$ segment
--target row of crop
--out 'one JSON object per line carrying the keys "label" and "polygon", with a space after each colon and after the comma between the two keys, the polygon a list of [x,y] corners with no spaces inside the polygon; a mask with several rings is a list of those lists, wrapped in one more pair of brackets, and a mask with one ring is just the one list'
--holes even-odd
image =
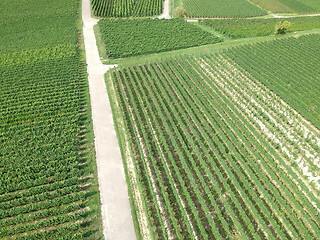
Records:
{"label": "row of crop", "polygon": [[222,5],[219,0],[207,0],[203,1],[197,0],[183,0],[183,6],[186,11],[186,15],[189,17],[218,17],[222,18],[229,17],[249,17],[256,16],[267,15],[267,12],[248,1],[242,0],[225,0]]}
{"label": "row of crop", "polygon": [[[160,213],[159,207],[157,203],[157,197],[154,191],[151,178],[153,177],[148,170],[146,163],[143,159],[145,157],[143,152],[142,147],[139,142],[141,131],[138,134],[138,127],[136,122],[140,120],[132,117],[132,112],[129,112],[129,109],[132,109],[132,106],[128,105],[129,103],[128,99],[127,86],[122,83],[123,80],[122,73],[116,73],[120,75],[113,75],[115,81],[114,84],[118,94],[118,101],[124,114],[123,117],[125,121],[126,128],[129,135],[130,143],[134,146],[130,147],[135,159],[135,168],[138,173],[138,177],[140,180],[141,184],[140,186],[143,193],[142,195],[144,198],[142,201],[147,210],[146,214],[148,217],[148,224],[151,230],[153,230],[151,234],[154,236],[154,234],[159,234],[156,229],[159,225],[156,223],[160,223],[161,228],[160,232],[162,232],[166,237],[166,233],[163,229],[163,222]],[[150,223],[150,216],[149,211],[151,212],[153,217]],[[154,156],[150,156],[152,160]],[[156,172],[157,168],[154,168]]]}
{"label": "row of crop", "polygon": [[[178,184],[178,188],[182,183],[182,190],[178,190],[181,191],[188,196],[185,202],[186,202],[190,205],[191,203],[192,209],[192,215],[190,215],[194,217],[188,218],[192,221],[195,221],[199,223],[197,216],[197,211],[192,201],[192,194],[188,192],[186,183],[184,182],[183,178],[184,178],[179,171],[179,169],[175,162],[174,162],[173,162],[174,172],[175,173],[169,175],[172,177],[173,174],[178,174],[177,175],[178,180],[179,179],[180,184]],[[164,140],[164,137],[161,137],[160,140],[163,145],[164,143],[164,148],[167,150],[168,150],[168,146],[169,147]],[[172,162],[175,158],[175,156],[170,155],[169,158]],[[169,167],[170,162],[167,162],[167,168],[171,169]],[[165,153],[170,153],[171,151],[165,151]],[[180,202],[181,200],[181,195],[179,200]],[[189,235],[190,233],[190,226],[189,228]],[[159,131],[160,133],[162,129],[160,129]],[[202,232],[204,231],[202,226]],[[170,126],[166,125],[167,128]],[[183,218],[186,219],[186,216]],[[158,130],[158,126],[156,126],[157,128]]]}
{"label": "row of crop", "polygon": [[80,129],[79,124],[79,112],[81,100],[80,89],[83,79],[79,74],[79,69],[81,62],[77,56],[73,59],[69,57],[62,60],[51,60],[21,64],[17,68],[8,61],[6,65],[2,65],[1,77],[3,81],[3,86],[0,91],[2,96],[4,96],[0,110],[0,139],[1,143],[0,176],[1,220],[0,231],[1,237],[13,236],[18,239],[26,234],[31,239],[43,229],[48,229],[40,234],[50,236],[50,229],[59,231],[63,228],[67,229],[77,221],[82,219],[78,213],[72,214],[77,209],[68,206],[86,199],[86,195],[78,185],[81,172],[78,165],[79,157],[78,151],[79,141],[78,137]]}
{"label": "row of crop", "polygon": [[[226,119],[228,118],[223,118]],[[233,119],[232,117],[231,119]],[[289,197],[288,199],[290,199]],[[239,134],[239,136],[240,136],[240,135]],[[261,158],[261,157],[260,156],[260,158]]]}
{"label": "row of crop", "polygon": [[[267,91],[263,91],[255,84],[241,73],[243,81],[238,81],[240,71],[234,71],[232,74],[229,78],[234,78],[230,84],[235,89],[237,88],[239,93],[232,93],[235,96],[240,93],[242,99],[241,102],[246,105],[249,110],[251,105],[251,109],[252,113],[257,112],[255,109],[257,109],[259,113],[258,117],[255,113],[255,119],[260,119],[264,122],[263,124],[275,135],[276,133],[276,140],[281,147],[283,152],[287,148],[291,154],[286,153],[289,157],[294,155],[300,161],[304,161],[313,172],[316,172],[316,169],[319,169],[319,157],[317,157],[317,152],[319,148],[317,145],[320,141],[316,136],[310,136],[311,134],[306,135],[309,131],[304,130],[302,127],[298,128],[297,124],[293,124],[294,119],[298,117],[297,114],[291,114],[292,110],[283,104],[273,104],[279,102],[279,99],[272,95]],[[251,98],[254,93],[255,98],[251,100]],[[246,92],[252,92],[249,96]],[[216,67],[219,68],[219,62]]]}
{"label": "row of crop", "polygon": [[[316,83],[319,70],[316,66],[319,61],[319,57],[316,53],[319,48],[319,35],[309,35],[311,36],[299,37],[298,39],[292,38],[269,42],[265,44],[261,44],[242,47],[228,51],[228,55],[241,67],[246,70],[277,94],[300,113],[318,127],[319,123],[319,106],[318,108],[319,97],[316,93],[320,90]],[[261,67],[257,68],[258,64]]]}
{"label": "row of crop", "polygon": [[[206,138],[202,140],[199,138],[202,136],[198,136],[199,134],[189,126],[190,132],[191,135],[187,135],[186,138],[187,139],[191,139],[196,137],[198,143],[196,144],[200,144],[200,145],[197,152],[196,150],[197,148],[195,147],[194,151],[199,154],[196,155],[198,156],[195,156],[197,160],[197,158],[202,159],[202,151],[206,151],[206,147],[204,147],[201,143],[206,139],[207,142],[211,138],[207,137]],[[211,182],[213,178],[213,173],[214,172],[210,172],[208,167],[210,162],[203,162],[198,168],[200,167],[202,166],[203,170],[207,173],[204,175],[210,176],[211,180],[210,178]],[[234,221],[235,221],[238,231],[239,229],[241,230],[242,228],[237,221],[235,215],[232,215],[233,222]],[[197,168],[193,163],[198,163],[192,161],[191,164],[193,164],[193,167],[194,169],[198,169]],[[215,199],[221,195],[221,193],[219,194],[218,194],[213,198]],[[229,214],[230,214],[234,211],[230,209],[228,210]],[[188,124],[188,118],[185,119],[185,124]],[[226,177],[227,175],[223,176],[220,176],[220,179],[222,179]],[[215,193],[219,193],[220,192],[217,188]],[[196,147],[195,143],[192,143],[192,142],[188,144],[192,144]],[[177,115],[177,119],[183,119],[178,116]],[[228,186],[224,184],[221,184],[226,186],[226,189],[228,189]],[[217,168],[215,172],[219,172],[219,170]],[[227,208],[228,204],[226,201],[225,203]],[[199,124],[193,123],[197,126],[199,126]],[[230,188],[229,189],[228,193],[231,193]],[[211,198],[211,204],[214,204],[214,201],[213,203]],[[243,238],[246,235],[242,233]],[[199,116],[199,113],[195,113],[195,114]],[[190,111],[189,109],[189,114],[190,114],[192,110]],[[193,121],[198,121],[195,119],[193,119]],[[195,118],[195,115],[193,115],[193,118]],[[179,126],[182,124],[180,123],[178,126]],[[179,91],[177,88],[176,91]],[[183,90],[181,93],[183,94]],[[206,159],[207,161],[210,159]],[[244,213],[244,217],[246,216]],[[224,227],[227,229],[229,229],[225,227],[227,226]],[[214,148],[214,146],[211,147]],[[231,234],[229,233],[228,233],[229,235]],[[180,109],[180,111],[179,114],[181,111]],[[185,112],[184,115],[186,114]],[[187,129],[189,128],[184,128]]]}
{"label": "row of crop", "polygon": [[[46,165],[43,165],[41,170],[37,172],[27,172],[23,174],[25,175],[20,175],[19,170],[24,168],[23,167],[19,167],[14,171],[17,172],[17,176],[11,176],[12,171],[8,171],[8,173],[4,173],[1,179],[1,186],[2,190],[1,193],[6,193],[15,191],[20,190],[31,187],[38,186],[44,181],[44,183],[50,182],[50,180],[46,180],[46,178],[50,178],[52,182],[56,180],[64,180],[70,177],[75,176],[79,176],[79,172],[77,158],[74,156],[63,161],[59,160],[55,165],[46,167]],[[28,170],[34,170],[29,168]]]}
{"label": "row of crop", "polygon": [[18,224],[22,224],[27,222],[31,222],[36,220],[54,216],[56,215],[60,215],[67,214],[74,211],[81,209],[79,206],[81,204],[77,203],[70,203],[72,204],[61,206],[63,207],[57,208],[53,207],[53,208],[43,210],[43,211],[30,214],[19,215],[17,218],[12,218],[8,220],[5,219],[1,220],[0,225],[2,227],[7,225],[10,224],[10,228]]}
{"label": "row of crop", "polygon": [[[156,201],[155,192],[154,194],[155,189],[153,187],[151,182],[152,182],[153,175],[150,174],[150,171],[148,171],[148,165],[143,158],[147,158],[146,157],[142,150],[140,146],[138,144],[141,155],[142,159],[141,158],[140,164],[142,164],[141,169],[141,171],[143,168],[146,173],[145,179],[148,179],[148,183],[150,188],[149,190],[149,194],[151,194],[153,201],[155,206],[159,208],[158,203]],[[156,175],[157,175],[158,179],[165,178],[163,177],[159,177],[161,172],[162,171],[158,170],[159,166],[156,166],[156,163],[154,159],[154,156],[150,155],[151,162]],[[163,222],[161,216],[159,216],[159,209],[158,210],[157,217],[158,219],[153,218],[153,221],[159,221],[160,223]],[[127,118],[131,121],[134,120],[137,122],[141,122],[140,118],[135,118],[132,116]],[[129,129],[137,129],[137,125],[136,128],[132,127],[137,123],[132,122],[130,122],[134,124],[130,126],[128,126],[128,130]],[[161,232],[166,236],[166,232],[162,224],[161,228],[162,228]],[[132,138],[133,142],[140,141],[138,136],[136,134],[136,139]],[[150,143],[146,142],[147,146],[148,146],[148,150],[150,150],[150,146],[151,142]],[[166,206],[167,211],[171,211],[171,208]],[[145,132],[142,132],[145,129],[141,129],[141,134],[145,134]],[[148,151],[149,153],[150,154],[157,151]],[[164,199],[168,199],[166,197],[166,193],[164,193]],[[165,167],[163,172],[167,172]],[[147,126],[151,126],[147,123],[146,124]],[[157,225],[152,226],[157,228]],[[171,186],[173,186],[173,184],[171,181]],[[142,178],[143,180],[143,176],[139,176]],[[161,187],[161,188],[163,192],[163,187]],[[139,160],[137,163],[139,164]],[[135,156],[137,156],[136,153]],[[179,200],[178,203],[180,203]],[[150,164],[149,167],[150,169]]]}
{"label": "row of crop", "polygon": [[2,228],[0,233],[0,237],[9,236],[14,234],[16,235],[21,233],[35,230],[43,228],[47,228],[51,227],[55,225],[63,224],[76,221],[81,219],[82,217],[80,213],[76,213],[68,212],[70,213],[60,215],[56,215],[53,217],[46,217],[46,219],[41,221],[38,221],[32,224],[25,224],[14,226],[7,226],[6,228]]}
{"label": "row of crop", "polygon": [[[166,155],[159,161],[170,169],[173,168],[175,175],[166,175],[176,177],[171,181],[181,184],[185,182],[190,182],[188,189],[192,195],[190,199],[184,190],[177,192],[183,196],[178,199],[191,205],[194,200],[195,211],[186,212],[188,219],[188,215],[200,217],[200,221],[196,218],[191,224],[192,232],[195,228],[197,236],[212,236],[213,232],[222,236],[230,235],[230,226],[234,225],[237,233],[244,238],[256,236],[263,236],[271,224],[275,233],[282,238],[291,237],[300,237],[307,238],[317,234],[317,225],[313,226],[310,232],[310,227],[313,223],[308,221],[310,212],[314,213],[315,209],[309,202],[305,200],[303,195],[296,192],[291,176],[284,180],[286,175],[278,173],[279,168],[275,164],[273,158],[279,154],[271,147],[274,156],[270,157],[260,142],[262,138],[258,132],[246,121],[249,127],[241,127],[241,121],[234,128],[234,118],[229,115],[234,112],[224,110],[222,102],[218,110],[212,103],[212,95],[201,96],[195,89],[199,84],[185,86],[190,79],[198,79],[197,75],[189,77],[191,66],[184,68],[177,67],[172,63],[164,64],[150,65],[129,70],[129,75],[132,82],[129,86],[133,91],[132,101],[136,101],[140,104],[135,106],[138,110],[132,118],[137,119],[137,114],[142,114],[144,121],[135,124],[143,124],[152,128],[142,135],[143,142],[150,142],[161,144],[152,151],[158,152],[162,149],[161,153]],[[223,214],[223,208],[219,211],[221,204],[215,200],[217,196],[221,196],[225,190],[219,190],[223,185],[228,194],[226,198],[221,200],[224,207],[228,207],[228,215]],[[212,216],[207,214],[209,209],[215,209],[215,218],[219,216],[218,222],[210,220]],[[309,209],[307,215],[302,215],[297,211],[302,208],[304,202]],[[259,159],[274,165],[261,166],[257,163]],[[255,144],[251,141],[257,141],[251,131],[257,132],[260,140]],[[213,167],[212,156],[217,160],[215,170],[209,170]],[[220,187],[213,190],[208,187],[212,187],[211,182],[219,180],[214,186]],[[248,208],[252,215],[247,215],[249,211],[243,212],[243,208]],[[259,154],[257,155],[255,146],[258,142]],[[200,93],[204,94],[206,90],[201,86]],[[254,157],[254,161],[246,158],[247,155]],[[273,218],[267,218],[271,210]],[[210,103],[212,109],[208,108],[205,103]],[[242,188],[251,185],[254,190],[246,188]],[[295,214],[291,215],[291,209],[295,209]],[[262,224],[261,231],[255,230]],[[284,196],[279,188],[285,191]],[[238,140],[239,136],[242,140],[239,144]],[[238,171],[238,165],[243,167]],[[166,162],[169,158],[173,162]],[[269,236],[275,234],[270,231]],[[248,175],[251,181],[246,180]],[[289,231],[284,233],[283,228]],[[294,195],[289,192],[294,190]],[[136,139],[137,143],[142,139]],[[205,114],[206,118],[200,117]],[[178,169],[183,172],[182,176]],[[215,112],[210,113],[213,108]],[[306,231],[304,226],[308,226]],[[218,232],[213,231],[218,228]],[[293,226],[294,221],[297,225]]]}
{"label": "row of crop", "polygon": [[223,136],[223,135],[222,134],[222,136]]}
{"label": "row of crop", "polygon": [[107,57],[114,58],[120,58],[175,50],[191,47],[220,42],[220,39],[212,34],[207,32],[196,26],[180,19],[126,19],[103,19],[98,22],[104,44],[107,48],[106,51]]}
{"label": "row of crop", "polygon": [[276,24],[280,21],[289,21],[291,24],[289,28],[288,27],[288,32],[293,32],[298,31],[309,30],[313,29],[320,28],[320,17],[316,16],[317,17],[298,17],[287,19],[289,18],[255,19],[206,19],[201,21],[200,23],[211,27],[215,30],[220,32],[230,37],[235,38],[240,38],[262,36],[266,36],[274,34]]}
{"label": "row of crop", "polygon": [[[185,150],[187,146],[183,146],[183,142],[181,140],[182,136],[176,131],[174,132],[176,132],[178,139],[180,135],[180,141],[176,141],[173,137],[172,140],[175,144],[174,146],[168,146],[171,152],[175,149],[177,150],[177,149],[181,148]],[[204,214],[206,210],[207,212],[208,207],[212,207],[209,205],[207,206],[199,191],[197,191],[197,186],[192,188],[195,193],[200,201],[200,203],[204,209]],[[192,173],[192,172],[194,165],[192,166],[191,164],[191,168],[187,165],[187,161],[186,163],[182,162],[182,166],[177,165],[179,166],[177,167],[181,167],[186,170],[186,173],[189,179]],[[190,155],[185,156],[186,153],[188,154],[188,152],[180,152],[178,150],[179,159],[183,158],[187,159],[191,157]],[[205,233],[201,223],[200,224],[197,220],[197,223],[196,227],[200,227],[200,231],[201,235],[206,236],[207,236],[207,233]],[[212,231],[216,231],[215,227],[210,220],[211,217],[207,215],[207,217],[209,221],[209,225],[206,222],[204,226],[206,225],[210,226]],[[203,183],[203,179],[201,179],[202,176],[197,171],[192,175],[200,176],[200,182],[201,180]],[[204,189],[207,193],[207,197],[209,197],[210,199],[211,194],[208,189]],[[170,114],[166,111],[163,117],[165,117]],[[166,126],[175,126],[171,123]],[[172,134],[168,133],[169,138]],[[157,100],[161,102],[161,99]],[[200,214],[203,211],[199,210],[197,211],[201,211]],[[182,146],[180,145],[182,142]],[[165,107],[164,110],[166,110]],[[179,163],[178,161],[177,164]]]}
{"label": "row of crop", "polygon": [[90,224],[89,220],[95,218],[96,213],[88,208],[88,204],[93,204],[87,199],[97,195],[86,186],[86,193],[81,185],[85,181],[78,178],[91,172],[91,165],[85,164],[79,166],[79,162],[85,163],[87,148],[82,146],[80,156],[80,146],[83,142],[79,135],[85,134],[79,128],[85,129],[88,122],[79,114],[87,111],[85,74],[86,68],[78,44],[79,34],[77,22],[80,0],[57,0],[49,2],[38,0],[20,2],[7,0],[1,0],[1,7],[2,13],[0,23],[2,38],[0,49],[0,146],[0,239],[80,239],[87,238],[92,239],[100,235],[94,231],[100,228],[98,220],[94,220],[95,225]]}
{"label": "row of crop", "polygon": [[81,222],[78,221],[71,224],[61,224],[56,226],[58,227],[52,227],[50,231],[36,231],[30,232],[27,234],[20,234],[20,236],[14,236],[13,239],[16,240],[27,240],[48,239],[61,239],[66,240],[70,239],[79,240],[84,238],[84,232],[82,228]]}
{"label": "row of crop", "polygon": [[79,182],[78,178],[74,177],[75,178],[70,178],[66,180],[49,184],[32,187],[23,191],[7,193],[1,195],[0,199],[0,203],[13,200],[14,199],[25,197],[29,197],[35,194],[40,194],[43,192],[53,191],[59,189],[60,189],[78,184]]}
{"label": "row of crop", "polygon": [[91,4],[94,15],[101,17],[128,17],[132,16],[137,17],[144,17],[158,15],[162,14],[163,8],[163,0],[149,0],[145,1],[141,0],[113,0],[115,1],[109,0],[91,0]]}
{"label": "row of crop", "polygon": [[[275,173],[279,172],[279,171],[275,171]],[[286,199],[292,199],[292,197]],[[305,197],[303,196],[303,198],[300,199],[303,199]],[[259,145],[255,145],[255,146],[259,146]],[[258,157],[258,159],[262,157]],[[269,171],[266,172],[269,173]],[[287,183],[287,181],[284,182]],[[290,191],[292,191],[292,189]],[[310,203],[309,203],[310,206]],[[216,63],[215,63],[216,64]],[[233,119],[233,118],[232,119]],[[260,160],[259,160],[260,161]],[[284,175],[285,176],[285,175]],[[281,179],[281,178],[280,178]],[[294,188],[293,188],[294,189]],[[290,192],[289,192],[290,193]],[[290,194],[289,195],[290,195]],[[313,208],[313,207],[312,208]],[[312,215],[311,216],[312,216]]]}
{"label": "row of crop", "polygon": [[64,195],[70,194],[74,192],[80,191],[81,188],[77,185],[73,185],[75,186],[66,187],[61,190],[60,189],[52,191],[53,192],[43,192],[39,194],[35,194],[28,198],[19,198],[9,201],[0,204],[0,208],[2,211],[19,206],[19,207],[33,203],[34,204],[36,203],[45,201],[45,200],[57,198]]}
{"label": "row of crop", "polygon": [[[187,193],[186,190],[185,192]],[[190,201],[189,199],[188,201]],[[181,180],[181,177],[180,178]]]}

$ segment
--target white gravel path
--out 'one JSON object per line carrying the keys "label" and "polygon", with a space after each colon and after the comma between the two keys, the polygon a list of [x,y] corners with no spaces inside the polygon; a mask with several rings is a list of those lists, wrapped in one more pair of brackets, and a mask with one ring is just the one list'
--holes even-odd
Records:
{"label": "white gravel path", "polygon": [[170,18],[169,7],[169,0],[164,0],[164,7],[162,15],[161,15],[157,18],[161,19],[163,18],[166,19],[170,19],[171,17]]}
{"label": "white gravel path", "polygon": [[83,29],[86,57],[90,96],[91,103],[93,124],[95,140],[96,157],[98,174],[103,224],[103,232],[105,239],[118,240],[127,240],[136,239],[131,213],[131,209],[129,203],[128,192],[122,160],[116,134],[113,123],[112,113],[106,89],[104,78],[104,73],[115,66],[111,65],[104,65],[101,63],[96,43],[93,27],[99,20],[91,18],[90,7],[90,0],[82,0],[82,11]]}

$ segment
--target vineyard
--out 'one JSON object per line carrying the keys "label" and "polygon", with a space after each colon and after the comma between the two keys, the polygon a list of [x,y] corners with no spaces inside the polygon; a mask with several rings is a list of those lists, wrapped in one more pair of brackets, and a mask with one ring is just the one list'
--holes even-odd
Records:
{"label": "vineyard", "polygon": [[[179,0],[166,2],[164,11],[164,0],[70,0],[2,0],[0,4],[0,189],[0,239],[30,240],[109,239],[123,239],[114,236],[131,236],[124,239],[181,239],[306,239],[319,239],[320,233],[320,28],[320,0]],[[290,21],[289,34],[275,34],[275,25],[280,21]],[[176,15],[174,19],[157,19],[161,16]],[[118,65],[112,69],[102,63]],[[206,18],[187,21],[181,18]],[[117,150],[108,153],[105,148]]]}
{"label": "vineyard", "polygon": [[226,35],[232,38],[240,38],[262,36],[266,36],[274,34],[275,29],[275,25],[280,21],[288,21],[292,24],[288,30],[290,32],[308,30],[320,28],[320,17],[297,17],[293,18],[282,18],[258,19],[205,19],[200,22],[203,24],[212,27],[213,29]]}
{"label": "vineyard", "polygon": [[267,10],[271,11],[275,13],[303,13],[301,14],[308,13],[315,13],[320,11],[320,6],[318,1],[316,0],[249,0],[253,3]]}
{"label": "vineyard", "polygon": [[24,0],[20,1],[20,5],[17,1],[1,0],[1,9],[3,12],[0,16],[0,23],[1,27],[0,32],[1,41],[0,48],[0,52],[15,52],[27,49],[35,49],[55,46],[59,44],[63,44],[68,43],[73,44],[77,44],[77,30],[75,26],[75,22],[77,18],[78,4],[78,0],[57,1],[53,4],[48,4],[45,2],[38,0],[33,0],[31,5],[30,1]]}
{"label": "vineyard", "polygon": [[92,197],[96,198],[91,159],[92,155],[84,142],[87,141],[88,112],[87,87],[85,65],[79,48],[77,44],[77,32],[76,23],[80,0],[59,0],[52,3],[40,1],[13,1],[5,0],[1,5],[3,12],[0,23],[2,44],[0,48],[0,143],[1,147],[0,158],[0,239],[97,239],[101,225],[98,218],[98,207],[92,207]]}
{"label": "vineyard", "polygon": [[152,237],[159,239],[287,239],[315,239],[320,233],[320,223],[317,217],[320,205],[319,196],[319,180],[317,176],[320,167],[318,153],[320,142],[319,136],[301,118],[294,110],[234,62],[228,55],[228,50],[223,52],[198,58],[179,58],[113,70],[108,76],[109,92],[111,83],[115,90],[128,137],[129,150],[134,158],[134,167],[144,196],[143,200],[147,213]]}
{"label": "vineyard", "polygon": [[232,59],[244,69],[249,72],[257,79],[282,98],[286,102],[303,116],[310,121],[320,130],[320,98],[319,94],[320,90],[319,80],[320,76],[320,70],[319,66],[320,58],[319,54],[320,48],[320,34],[313,35],[291,38],[244,46],[237,48],[231,48],[228,53]]}
{"label": "vineyard", "polygon": [[163,0],[91,0],[92,6],[93,14],[100,17],[127,17],[131,16],[138,17],[142,17],[160,15],[163,9]]}
{"label": "vineyard", "polygon": [[222,5],[220,0],[182,0],[184,9],[185,8],[187,16],[195,18],[196,17],[218,17],[222,18],[229,17],[241,17],[239,18],[258,16],[267,15],[267,12],[261,8],[258,7],[250,2],[246,0],[224,0]]}
{"label": "vineyard", "polygon": [[122,58],[132,56],[168,51],[214,43],[220,42],[220,39],[212,34],[182,20],[178,19],[167,20],[165,19],[137,19],[133,20],[127,19],[103,19],[98,23],[104,45],[107,46],[106,51],[107,56],[103,57]]}
{"label": "vineyard", "polygon": [[250,1],[258,6],[259,6],[264,9],[268,10],[274,13],[293,13],[294,11],[294,10],[288,7],[283,0],[250,0]]}

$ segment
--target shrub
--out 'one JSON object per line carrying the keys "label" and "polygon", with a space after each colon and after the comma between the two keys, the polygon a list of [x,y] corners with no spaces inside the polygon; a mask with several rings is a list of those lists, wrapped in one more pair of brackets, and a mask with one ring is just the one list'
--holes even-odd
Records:
{"label": "shrub", "polygon": [[180,18],[184,18],[186,16],[186,12],[184,8],[182,7],[177,7],[174,11],[174,15],[179,17]]}
{"label": "shrub", "polygon": [[288,30],[291,25],[292,24],[288,21],[281,21],[277,23],[275,27],[275,34],[285,34]]}

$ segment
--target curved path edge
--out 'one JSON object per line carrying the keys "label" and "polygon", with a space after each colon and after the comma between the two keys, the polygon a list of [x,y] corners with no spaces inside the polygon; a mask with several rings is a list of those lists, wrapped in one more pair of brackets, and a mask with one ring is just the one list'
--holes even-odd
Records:
{"label": "curved path edge", "polygon": [[96,42],[93,26],[99,21],[91,17],[90,0],[82,0],[82,10],[83,30],[89,87],[95,144],[97,168],[98,175],[102,217],[103,227],[103,232],[105,239],[116,240],[127,240],[136,239],[129,200],[128,191],[120,150],[113,122],[112,112],[105,84],[104,75],[108,70],[114,67],[114,65],[105,65],[101,63]]}

